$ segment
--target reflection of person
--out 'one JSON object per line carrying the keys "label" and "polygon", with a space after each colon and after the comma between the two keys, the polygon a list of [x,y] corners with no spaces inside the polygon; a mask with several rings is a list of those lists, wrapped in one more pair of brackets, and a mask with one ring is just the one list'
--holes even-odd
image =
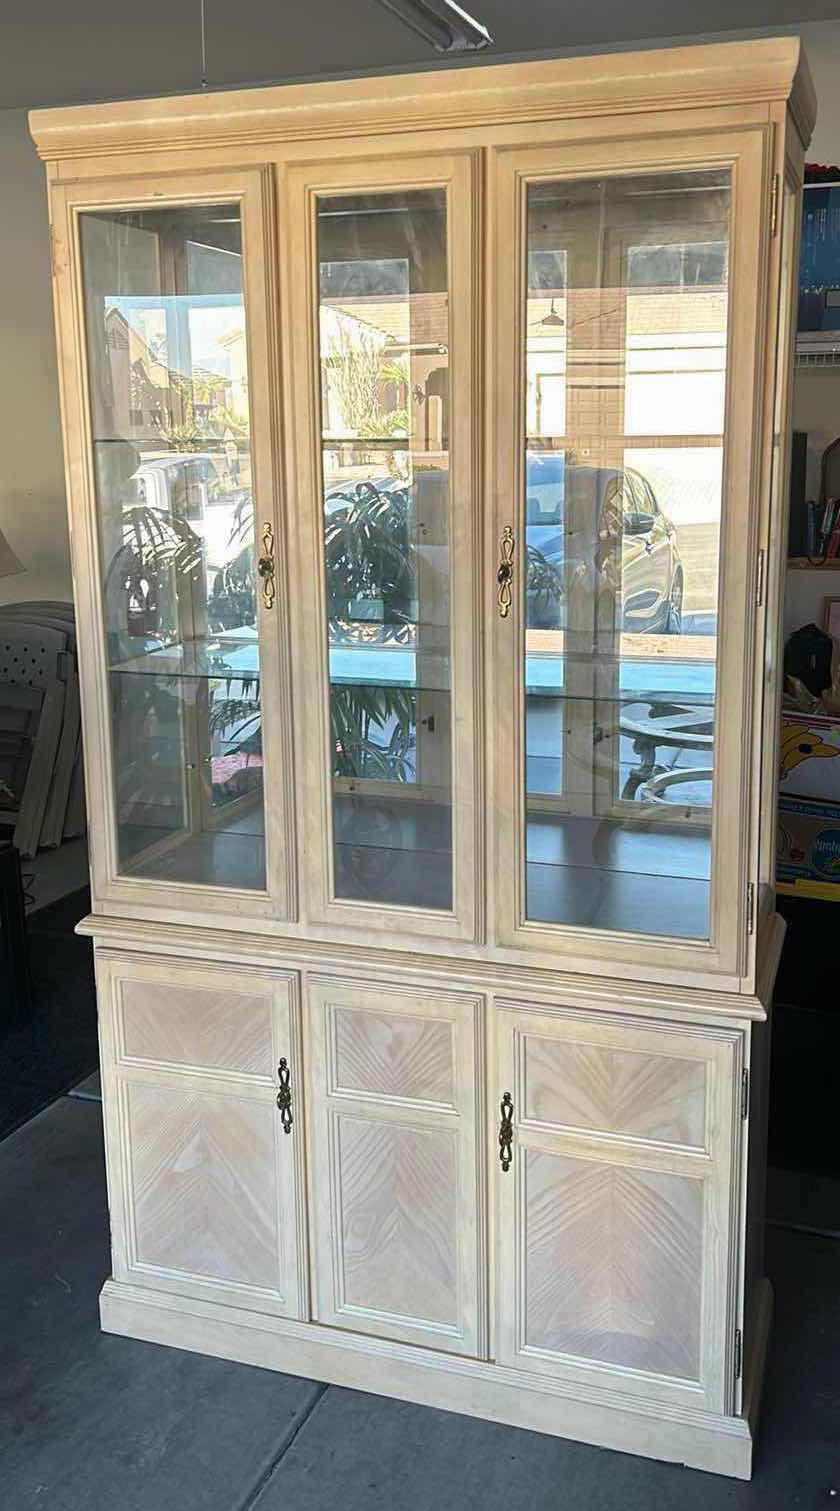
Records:
{"label": "reflection of person", "polygon": [[224,450],[231,487],[235,487],[239,485],[240,470],[238,446],[230,430],[225,435]]}

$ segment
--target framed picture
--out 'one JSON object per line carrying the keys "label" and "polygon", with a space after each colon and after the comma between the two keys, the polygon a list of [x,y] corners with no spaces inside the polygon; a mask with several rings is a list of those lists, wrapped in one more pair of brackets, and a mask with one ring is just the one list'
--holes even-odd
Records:
{"label": "framed picture", "polygon": [[824,601],[823,628],[834,639],[840,642],[840,597],[827,598]]}

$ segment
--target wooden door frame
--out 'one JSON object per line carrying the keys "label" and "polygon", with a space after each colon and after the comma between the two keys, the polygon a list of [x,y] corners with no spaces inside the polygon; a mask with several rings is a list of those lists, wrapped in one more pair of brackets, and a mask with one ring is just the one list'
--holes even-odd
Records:
{"label": "wooden door frame", "polygon": [[509,522],[521,536],[522,509],[521,442],[525,188],[532,181],[726,167],[732,172],[731,267],[728,326],[730,333],[725,433],[730,439],[725,453],[719,608],[721,617],[715,763],[719,776],[713,822],[710,940],[689,941],[661,934],[625,934],[530,922],[526,919],[522,811],[524,781],[519,712],[522,706],[524,637],[518,593],[509,619],[501,620],[493,604],[493,696],[495,828],[493,838],[498,906],[497,943],[539,955],[600,957],[601,961],[633,961],[643,947],[647,967],[667,972],[688,969],[710,985],[721,976],[742,976],[747,957],[747,884],[749,849],[749,794],[754,776],[748,759],[756,711],[750,707],[751,677],[744,677],[744,663],[753,664],[754,570],[760,476],[761,345],[766,284],[769,256],[770,226],[761,214],[772,160],[772,128],[765,123],[687,133],[625,138],[608,143],[491,150],[491,217],[497,244],[488,254],[496,272],[490,307],[498,312],[493,337],[496,395],[489,448],[495,462],[495,539]]}
{"label": "wooden door frame", "polygon": [[[294,438],[295,496],[298,503],[297,572],[300,594],[292,628],[301,737],[299,747],[307,843],[302,880],[308,921],[371,933],[381,931],[472,941],[480,939],[483,925],[483,853],[480,676],[481,659],[478,556],[479,332],[477,309],[480,270],[478,181],[479,161],[475,151],[425,153],[320,161],[277,168],[283,179],[281,219],[288,232],[282,286],[297,290],[294,308],[287,301],[282,318],[285,365],[295,380],[287,386],[287,433]],[[450,395],[449,537],[452,741],[453,906],[451,911],[336,898],[334,877],[328,628],[323,562],[323,495],[320,422],[321,394],[318,329],[317,198],[352,192],[384,193],[443,187],[447,198]]]}
{"label": "wooden door frame", "polygon": [[[186,908],[211,919],[222,914],[293,920],[296,911],[291,730],[285,712],[289,707],[288,598],[280,441],[279,357],[276,339],[276,266],[272,171],[266,166],[136,175],[50,185],[54,290],[74,589],[79,626],[79,654],[94,905],[104,903],[154,909]],[[276,541],[277,599],[269,612],[257,590],[265,775],[266,884],[264,890],[132,878],[119,868],[106,628],[93,453],[80,222],[84,212],[146,210],[233,202],[242,206],[243,276],[247,334],[251,452],[255,499],[254,529],[256,558],[260,522],[271,521]]]}

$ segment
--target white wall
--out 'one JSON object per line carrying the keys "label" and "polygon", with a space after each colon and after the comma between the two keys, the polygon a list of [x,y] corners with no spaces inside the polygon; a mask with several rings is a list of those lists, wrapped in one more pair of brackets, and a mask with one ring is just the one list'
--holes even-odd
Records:
{"label": "white wall", "polygon": [[30,138],[24,110],[0,110],[0,194],[3,210],[0,231],[0,527],[26,571],[0,579],[0,602],[48,598],[70,600],[71,590],[62,452],[59,423],[45,175]]}

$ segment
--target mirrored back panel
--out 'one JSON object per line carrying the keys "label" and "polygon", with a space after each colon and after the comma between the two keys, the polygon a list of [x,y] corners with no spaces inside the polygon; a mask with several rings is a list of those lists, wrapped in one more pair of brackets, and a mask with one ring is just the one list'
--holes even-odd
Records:
{"label": "mirrored back panel", "polygon": [[451,698],[449,302],[446,189],[355,193],[317,197],[317,219],[323,512],[322,557],[328,632],[333,859],[333,896],[340,899],[445,911],[453,909],[452,702]]}
{"label": "mirrored back panel", "polygon": [[729,267],[730,172],[719,169],[529,183],[527,194],[522,449],[524,524],[519,543],[523,622],[523,688],[525,912],[529,921],[701,940],[709,939],[718,646],[718,574],[723,482]]}
{"label": "mirrored back panel", "polygon": [[262,890],[266,885],[260,673],[255,564],[255,504],[252,484],[248,361],[240,204],[216,204],[125,211],[93,210],[80,215],[91,419],[109,686],[117,865],[124,877]]}

